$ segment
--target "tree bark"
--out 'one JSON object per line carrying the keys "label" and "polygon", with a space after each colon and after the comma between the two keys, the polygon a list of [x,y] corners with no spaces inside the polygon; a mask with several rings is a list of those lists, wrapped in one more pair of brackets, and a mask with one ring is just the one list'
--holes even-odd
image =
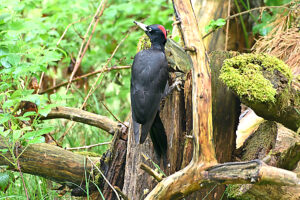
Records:
{"label": "tree bark", "polygon": [[[242,160],[269,158],[268,164],[272,166],[292,170],[300,177],[299,150],[299,146],[300,138],[298,134],[275,122],[265,121],[259,125],[258,129],[247,139],[242,147],[235,154]],[[241,199],[274,200],[295,200],[300,198],[300,186],[293,186],[259,185],[252,185],[247,184],[243,185],[229,185],[227,190],[229,197]]]}
{"label": "tree bark", "polygon": [[[76,154],[58,147],[48,144],[43,143],[39,144],[34,144],[30,145],[25,149],[24,147],[18,148],[18,152],[20,156],[19,161],[21,168],[21,172],[41,176],[50,179],[54,181],[62,183],[67,184],[72,187],[77,186],[73,184],[81,185],[85,183],[85,175],[91,173],[92,169],[92,165],[90,161],[86,159],[86,157],[82,155]],[[0,165],[8,165],[11,169],[15,170],[13,165],[9,162],[2,156],[0,156]],[[12,156],[8,151],[4,156],[11,161],[13,161]],[[1,141],[1,149],[7,148]],[[92,160],[96,162],[96,159],[92,159]]]}
{"label": "tree bark", "polygon": [[119,124],[105,116],[103,116],[88,112],[81,109],[76,108],[64,107],[56,107],[51,110],[51,111],[46,117],[42,117],[39,119],[44,120],[60,118],[68,119],[74,121],[79,122],[97,127],[111,134],[114,134],[117,129],[120,128]]}

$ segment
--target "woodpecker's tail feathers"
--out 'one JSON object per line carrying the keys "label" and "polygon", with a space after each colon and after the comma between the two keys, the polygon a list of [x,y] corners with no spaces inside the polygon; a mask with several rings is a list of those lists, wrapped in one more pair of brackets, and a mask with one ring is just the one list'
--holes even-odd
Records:
{"label": "woodpecker's tail feathers", "polygon": [[153,120],[150,121],[150,119],[148,122],[142,125],[141,130],[140,144],[144,143],[144,142],[146,139],[148,134],[153,122]]}
{"label": "woodpecker's tail feathers", "polygon": [[152,125],[152,126],[150,130],[150,134],[154,148],[156,152],[159,156],[164,155],[166,155],[168,145],[167,142],[167,136],[165,131],[164,126],[160,118],[159,113],[158,111]]}
{"label": "woodpecker's tail feathers", "polygon": [[133,125],[133,129],[135,141],[138,145],[139,142],[140,134],[140,127],[141,125],[134,120],[132,120]]}

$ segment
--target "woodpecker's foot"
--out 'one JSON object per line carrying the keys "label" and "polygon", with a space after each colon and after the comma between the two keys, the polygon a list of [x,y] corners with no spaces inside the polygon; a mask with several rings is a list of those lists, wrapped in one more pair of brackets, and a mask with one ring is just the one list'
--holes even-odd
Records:
{"label": "woodpecker's foot", "polygon": [[172,91],[173,90],[176,88],[178,91],[181,91],[181,88],[183,84],[183,81],[178,79],[176,79],[174,83],[171,85],[169,89]]}
{"label": "woodpecker's foot", "polygon": [[175,88],[177,91],[181,91],[182,90],[183,82],[182,77],[178,77],[174,80],[176,81],[170,86],[169,87],[165,95],[166,96],[168,96]]}

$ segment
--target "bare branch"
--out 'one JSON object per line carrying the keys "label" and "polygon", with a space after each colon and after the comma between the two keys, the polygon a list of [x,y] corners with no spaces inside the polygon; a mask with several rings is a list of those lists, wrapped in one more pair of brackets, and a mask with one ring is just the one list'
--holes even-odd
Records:
{"label": "bare branch", "polygon": [[211,181],[218,182],[224,184],[257,184],[255,183],[263,184],[267,184],[291,186],[300,185],[300,179],[298,178],[296,173],[286,170],[266,165],[266,164],[259,160],[252,160],[254,161],[242,162],[234,162],[221,164],[211,167],[207,169],[203,172],[204,177],[207,181]]}
{"label": "bare branch", "polygon": [[[99,73],[108,72],[118,70],[126,69],[130,69],[132,67],[130,66],[113,66],[113,67],[102,69],[92,72],[85,74],[81,76],[77,77],[73,79],[72,80],[71,82],[75,82],[81,80],[81,79],[89,77],[95,75]],[[66,85],[70,82],[68,81],[67,81],[65,82],[64,82],[52,87],[40,92],[39,93],[39,94],[43,94],[51,91]]]}
{"label": "bare branch", "polygon": [[[81,106],[81,110],[86,104],[88,99],[95,90],[101,85],[103,78],[103,76],[99,84],[97,84],[102,74],[102,72],[99,74],[98,75],[96,80],[93,84],[84,100],[83,104]],[[121,45],[127,38],[128,37],[130,32],[121,40],[121,41],[116,47],[113,52],[109,59],[108,60],[103,68],[104,70],[107,69],[108,65],[111,61],[117,51]],[[73,126],[74,125],[74,121],[59,139],[59,141],[62,141],[65,136],[66,136]]]}
{"label": "bare branch", "polygon": [[121,190],[119,187],[115,186],[114,187],[121,197],[125,200],[130,200]]}
{"label": "bare branch", "polygon": [[102,100],[101,103],[105,108],[114,118],[116,120],[123,125],[128,128],[128,126],[118,119],[119,118],[112,113],[112,112]]}
{"label": "bare branch", "polygon": [[[280,6],[269,6],[259,7],[248,10],[241,12],[238,13],[227,17],[224,19],[227,21],[236,17],[246,14],[250,13],[257,10],[262,10],[276,8],[281,8],[289,10],[292,9],[286,6],[293,4],[292,3],[294,2],[291,2],[284,5]],[[219,29],[214,29],[212,30],[203,36],[202,39],[204,39],[212,33],[216,31],[217,30]]]}
{"label": "bare branch", "polygon": [[91,125],[102,129],[107,132],[111,134],[114,134],[117,129],[119,128],[118,123],[112,120],[107,117],[88,112],[77,108],[61,107],[56,107],[51,110],[47,117],[42,117],[41,120],[53,119],[58,118],[62,118]]}
{"label": "bare branch", "polygon": [[[69,80],[69,81],[66,92],[69,88],[72,80],[76,72],[80,65],[83,58],[88,47],[92,37],[95,31],[95,29],[104,11],[106,0],[102,0],[99,5],[93,18],[87,30],[81,45],[76,61],[75,65]],[[94,25],[92,31],[88,40],[86,44],[85,41],[92,25],[93,23]],[[83,45],[84,47],[83,53],[82,51]]]}
{"label": "bare branch", "polygon": [[76,150],[83,149],[87,149],[98,146],[111,144],[111,142],[102,142],[104,143],[100,143],[87,146],[78,147],[64,148],[67,150]]}
{"label": "bare branch", "polygon": [[145,164],[143,163],[141,163],[140,166],[140,168],[146,172],[154,178],[159,182],[162,180],[162,174],[157,173],[157,172]]}

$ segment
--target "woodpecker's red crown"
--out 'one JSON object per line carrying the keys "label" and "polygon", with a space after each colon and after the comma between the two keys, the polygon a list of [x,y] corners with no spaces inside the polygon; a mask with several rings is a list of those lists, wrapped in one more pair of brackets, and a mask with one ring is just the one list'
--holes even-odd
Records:
{"label": "woodpecker's red crown", "polygon": [[164,45],[166,43],[167,39],[167,33],[165,28],[164,27],[164,26],[157,24],[149,25],[149,26],[139,22],[134,21],[134,23],[138,25],[141,29],[143,29],[150,39],[152,44],[155,43],[159,43]]}

